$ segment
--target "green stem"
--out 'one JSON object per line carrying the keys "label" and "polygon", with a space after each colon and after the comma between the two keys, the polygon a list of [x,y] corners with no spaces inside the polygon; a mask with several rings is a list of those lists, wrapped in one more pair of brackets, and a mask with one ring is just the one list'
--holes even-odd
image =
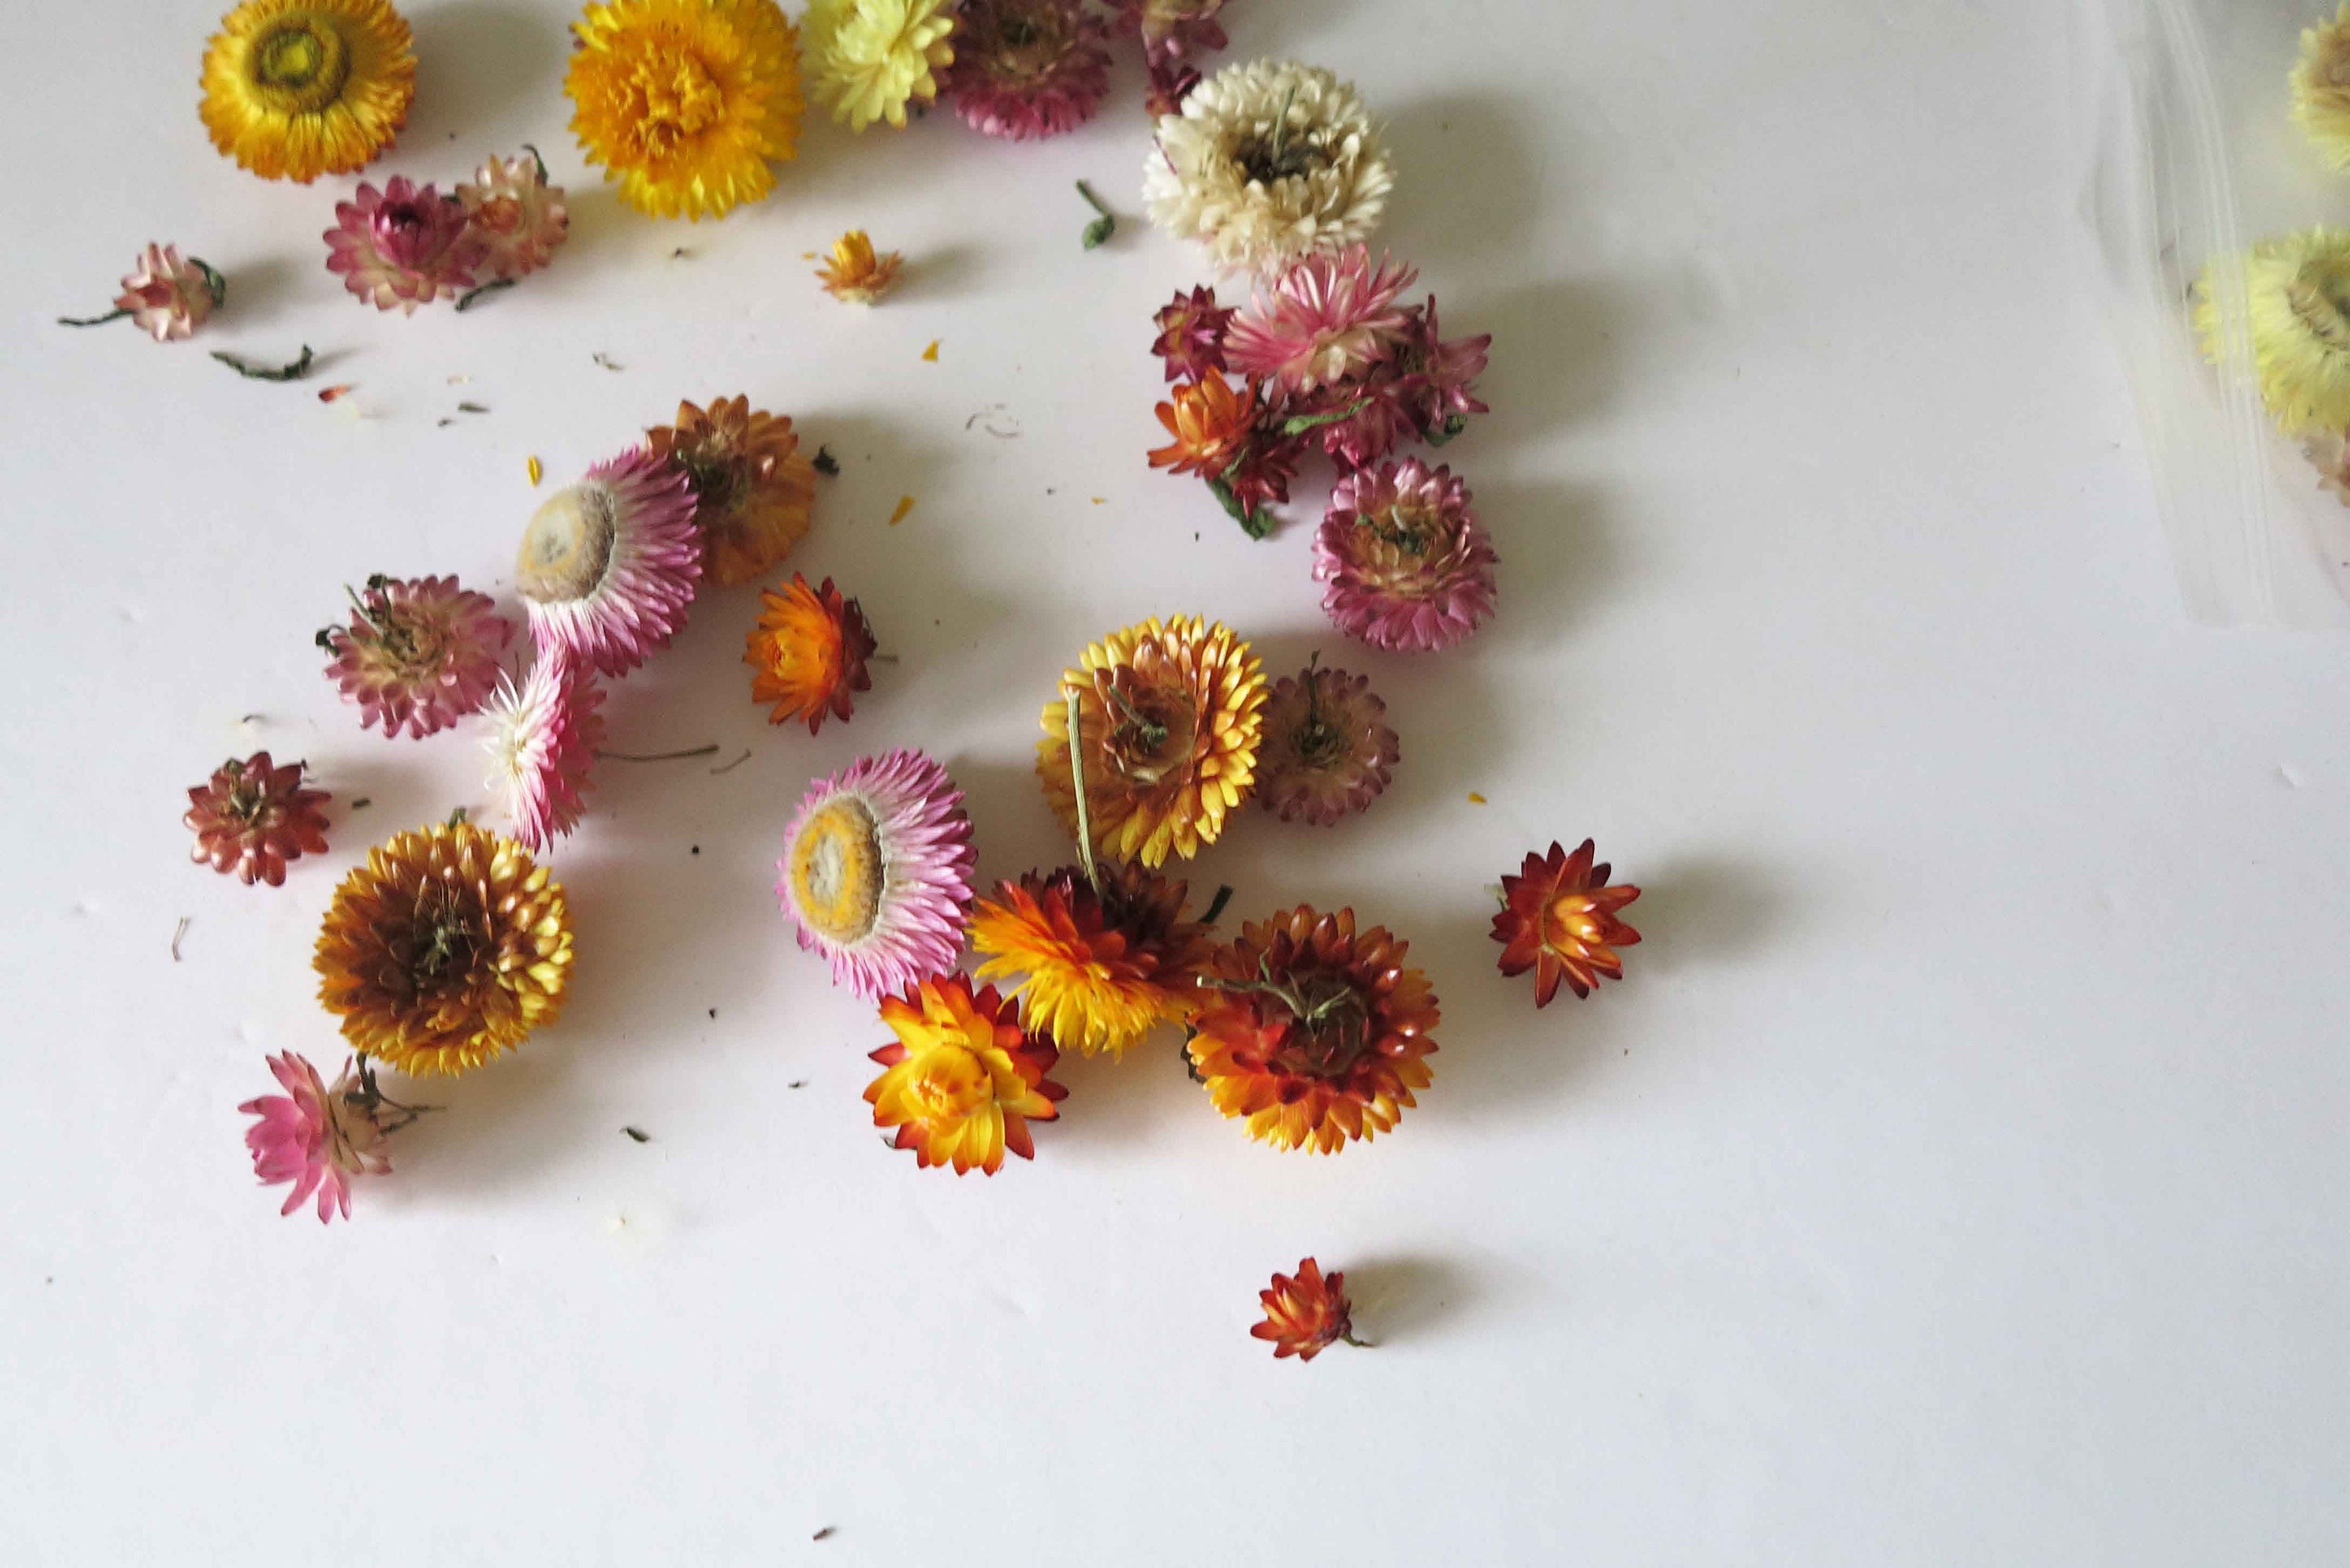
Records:
{"label": "green stem", "polygon": [[1101,887],[1092,843],[1088,798],[1084,773],[1082,752],[1080,693],[1073,687],[1066,691],[1066,724],[1075,795],[1080,858],[1088,883],[1099,897]]}
{"label": "green stem", "polygon": [[227,293],[226,278],[208,263],[198,257],[191,257],[189,263],[202,274],[215,309],[224,305]]}
{"label": "green stem", "polygon": [[658,753],[641,754],[599,750],[595,754],[600,760],[614,760],[635,763],[650,763],[697,758],[715,754],[720,749],[719,742],[712,742],[697,748]]}
{"label": "green stem", "polygon": [[1234,894],[1234,888],[1229,884],[1221,886],[1204,914],[1202,924],[1212,927],[1223,913]]}
{"label": "green stem", "polygon": [[288,382],[302,379],[311,369],[316,356],[308,345],[304,345],[298,358],[284,366],[276,368],[255,365],[230,352],[216,350],[211,355],[214,359],[226,365],[246,379],[277,382]]}
{"label": "green stem", "polygon": [[542,186],[549,183],[549,176],[542,156],[533,144],[523,144],[524,150],[531,153],[536,169],[537,181]]}
{"label": "green stem", "polygon": [[466,291],[458,297],[454,307],[459,313],[467,310],[484,296],[512,287],[517,280],[512,277],[495,279]]}
{"label": "green stem", "polygon": [[1318,427],[1338,423],[1352,418],[1371,403],[1374,400],[1367,396],[1345,410],[1314,415],[1296,416],[1286,421],[1282,427],[1283,435],[1295,436]]}
{"label": "green stem", "polygon": [[57,324],[75,327],[87,327],[106,324],[130,315],[132,311],[128,307],[119,306],[103,315],[83,318],[66,317],[62,317],[56,318]]}
{"label": "green stem", "polygon": [[1076,192],[1100,215],[1087,225],[1082,234],[1083,248],[1089,251],[1107,242],[1116,231],[1116,219],[1114,213],[1092,191],[1087,182],[1080,180],[1076,182]]}

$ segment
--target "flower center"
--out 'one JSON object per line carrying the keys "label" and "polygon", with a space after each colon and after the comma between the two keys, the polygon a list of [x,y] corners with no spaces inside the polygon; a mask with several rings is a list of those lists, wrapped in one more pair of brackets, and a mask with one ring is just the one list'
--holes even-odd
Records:
{"label": "flower center", "polygon": [[2318,262],[2304,265],[2284,289],[2287,305],[2302,326],[2324,347],[2337,350],[2350,350],[2350,270],[2330,262]]}
{"label": "flower center", "polygon": [[[377,252],[387,261],[400,266],[420,268],[433,261],[459,231],[455,225],[445,223],[421,201],[382,203],[369,223]],[[445,200],[435,196],[436,202]]]}
{"label": "flower center", "polygon": [[512,234],[519,231],[522,223],[523,208],[519,199],[510,195],[500,195],[482,203],[471,215],[472,221],[484,230],[500,234]]}
{"label": "flower center", "polygon": [[649,157],[657,160],[671,158],[723,120],[725,107],[724,91],[702,61],[689,51],[661,51],[639,64],[630,75],[628,87],[635,136]]}
{"label": "flower center", "polygon": [[421,894],[405,929],[390,942],[391,955],[404,972],[413,992],[431,992],[446,975],[463,976],[472,969],[477,945],[472,923],[459,897],[446,887],[433,883]]}
{"label": "flower center", "polygon": [[252,86],[265,106],[281,114],[307,114],[323,110],[338,99],[349,73],[348,52],[338,30],[321,18],[298,13],[287,16],[256,41],[250,56]]}
{"label": "flower center", "polygon": [[1605,933],[1591,899],[1582,893],[1568,893],[1554,900],[1545,911],[1543,935],[1545,947],[1569,951],[1603,945]]}
{"label": "flower center", "polygon": [[706,450],[676,452],[673,459],[684,472],[698,504],[706,515],[726,509],[742,485],[743,463],[727,453]]}
{"label": "flower center", "polygon": [[984,67],[992,76],[1010,81],[1026,81],[1048,76],[1066,52],[1066,40],[1057,13],[1048,6],[1010,10],[997,19],[993,47],[983,57]]}
{"label": "flower center", "polygon": [[992,1096],[993,1082],[985,1064],[968,1048],[959,1045],[941,1045],[923,1054],[908,1092],[927,1120],[945,1122],[963,1120],[985,1105]]}
{"label": "flower center", "polygon": [[618,538],[619,501],[608,485],[589,480],[567,488],[546,502],[534,515],[523,539],[517,566],[517,588],[527,597],[543,605],[584,599],[602,585],[610,565]]}
{"label": "flower center", "polygon": [[798,913],[821,937],[837,945],[854,944],[870,933],[879,920],[886,871],[876,821],[867,805],[853,796],[839,795],[821,806],[806,824],[791,848],[789,876]]}

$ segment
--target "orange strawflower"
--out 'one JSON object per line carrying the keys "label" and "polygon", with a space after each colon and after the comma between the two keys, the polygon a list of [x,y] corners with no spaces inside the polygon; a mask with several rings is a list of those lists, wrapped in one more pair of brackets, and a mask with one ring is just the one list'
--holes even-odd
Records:
{"label": "orange strawflower", "polygon": [[877,254],[865,230],[855,230],[843,234],[833,245],[829,257],[816,273],[826,290],[837,299],[864,306],[874,305],[898,283],[902,266],[901,254],[895,251]]}
{"label": "orange strawflower", "polygon": [[1034,1147],[1027,1122],[1055,1120],[1066,1089],[1045,1077],[1058,1057],[1052,1044],[1023,1033],[1014,1006],[991,987],[976,991],[962,974],[928,980],[880,1003],[880,1015],[899,1040],[870,1054],[886,1070],[864,1091],[878,1127],[898,1128],[894,1147],[916,1151],[919,1168],[951,1164],[959,1176],[976,1167],[991,1176],[1000,1169],[1006,1150],[1033,1160]]}
{"label": "orange strawflower", "polygon": [[1188,1054],[1216,1105],[1227,1116],[1245,1117],[1250,1137],[1281,1147],[1333,1154],[1353,1140],[1388,1131],[1432,1076],[1425,1058],[1438,1049],[1429,1033],[1439,1023],[1437,1002],[1422,971],[1403,966],[1407,945],[1380,927],[1358,934],[1351,908],[1324,916],[1304,906],[1245,928],[1238,940],[1215,951],[1201,983],[1210,992],[1195,1017]]}
{"label": "orange strawflower", "polygon": [[804,576],[795,572],[782,590],[762,590],[762,615],[748,636],[744,660],[753,670],[753,699],[774,704],[770,718],[775,725],[804,718],[812,735],[818,732],[827,712],[845,722],[852,716],[853,693],[870,689],[868,661],[878,646],[857,600],[842,597],[829,578],[812,589]]}
{"label": "orange strawflower", "polygon": [[1210,368],[1200,381],[1176,386],[1170,401],[1156,405],[1157,418],[1175,440],[1148,454],[1152,468],[1170,467],[1178,474],[1195,473],[1212,480],[1224,472],[1243,450],[1257,415],[1254,388],[1244,382],[1235,389],[1218,369]]}
{"label": "orange strawflower", "polygon": [[1594,862],[1595,842],[1587,837],[1570,857],[1556,841],[1546,855],[1528,854],[1519,875],[1503,877],[1503,908],[1494,918],[1492,936],[1506,947],[1498,962],[1502,974],[1512,977],[1535,970],[1537,1007],[1548,1005],[1563,980],[1579,999],[1596,990],[1601,977],[1622,979],[1621,960],[1615,948],[1639,943],[1641,935],[1615,913],[1641,895],[1636,885],[1607,886],[1612,866]]}
{"label": "orange strawflower", "polygon": [[696,500],[695,524],[703,540],[704,578],[716,586],[732,587],[761,577],[785,556],[808,532],[816,472],[810,459],[798,452],[800,441],[790,419],[751,409],[744,396],[714,400],[706,411],[690,401],[681,401],[674,425],[650,428],[647,444],[654,454],[685,475]]}
{"label": "orange strawflower", "polygon": [[1116,1057],[1159,1025],[1185,1017],[1197,995],[1191,978],[1210,950],[1205,926],[1182,919],[1188,886],[1137,866],[1112,862],[1101,867],[1099,891],[1075,866],[1001,884],[997,897],[978,903],[971,925],[971,946],[987,958],[974,971],[980,981],[1014,980],[1009,993],[1021,1000],[1024,1023],[1047,1034],[1062,1048]]}
{"label": "orange strawflower", "polygon": [[1343,1272],[1323,1276],[1314,1257],[1303,1259],[1294,1278],[1274,1272],[1270,1288],[1258,1293],[1267,1320],[1250,1328],[1253,1336],[1274,1344],[1275,1359],[1294,1356],[1306,1363],[1335,1342],[1362,1346],[1352,1332],[1350,1303],[1345,1292]]}

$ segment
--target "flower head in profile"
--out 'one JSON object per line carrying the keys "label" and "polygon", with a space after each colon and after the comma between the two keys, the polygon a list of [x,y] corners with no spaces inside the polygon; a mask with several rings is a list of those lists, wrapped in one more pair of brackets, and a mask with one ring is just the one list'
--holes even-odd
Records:
{"label": "flower head in profile", "polygon": [[1399,758],[1399,739],[1387,722],[1385,703],[1370,691],[1367,679],[1315,664],[1295,678],[1284,678],[1274,685],[1263,713],[1263,741],[1258,762],[1258,799],[1282,820],[1328,826],[1364,809],[1383,792]]}
{"label": "flower head in profile", "polygon": [[415,1111],[384,1099],[360,1058],[353,1060],[328,1087],[307,1059],[289,1052],[266,1058],[270,1070],[286,1094],[255,1097],[238,1106],[239,1113],[257,1118],[244,1135],[256,1176],[264,1185],[292,1184],[280,1215],[291,1215],[315,1196],[315,1210],[321,1224],[350,1216],[350,1191],[356,1177],[388,1173],[391,1168],[386,1146],[388,1135],[414,1118]]}
{"label": "flower head in profile", "polygon": [[1118,26],[1142,38],[1148,59],[1155,65],[1227,47],[1230,40],[1218,16],[1229,0],[1116,0]]}
{"label": "flower head in profile", "polygon": [[350,173],[370,161],[401,130],[413,96],[415,65],[409,26],[386,0],[247,0],[227,15],[208,46],[203,66],[200,113],[215,148],[260,177],[307,183],[322,173]]}
{"label": "flower head in profile", "polygon": [[1190,91],[1178,113],[1161,117],[1145,170],[1145,198],[1151,220],[1172,235],[1201,241],[1219,265],[1260,271],[1308,254],[1337,251],[1368,239],[1383,213],[1393,181],[1392,163],[1357,91],[1325,69],[1260,60],[1227,67]]}
{"label": "flower head in profile", "polygon": [[1338,483],[1315,541],[1315,577],[1326,584],[1323,606],[1338,628],[1376,647],[1396,651],[1427,651],[1453,646],[1471,634],[1494,610],[1496,556],[1472,510],[1469,488],[1444,466],[1430,471],[1415,458],[1347,474]]}
{"label": "flower head in profile", "polygon": [[1258,1293],[1266,1320],[1251,1327],[1252,1336],[1273,1343],[1275,1359],[1295,1356],[1304,1364],[1335,1343],[1362,1345],[1352,1331],[1351,1304],[1344,1288],[1343,1272],[1324,1276],[1315,1257],[1301,1261],[1295,1277],[1274,1272],[1270,1288]]}
{"label": "flower head in profile", "polygon": [[939,92],[939,78],[955,60],[956,6],[953,0],[812,0],[804,23],[810,75],[817,93],[830,102],[835,118],[860,132],[878,119],[903,129],[910,103],[932,101]]}
{"label": "flower head in profile", "polygon": [[785,836],[777,893],[786,914],[795,922],[800,946],[828,960],[834,982],[873,1001],[953,968],[962,948],[976,861],[963,795],[942,767],[922,753],[902,749],[862,759],[811,786]]}
{"label": "flower head in profile", "polygon": [[2350,169],[2350,4],[2345,4],[2332,19],[2320,22],[2303,31],[2299,58],[2291,77],[2293,117],[2324,156],[2336,169]]}
{"label": "flower head in profile", "polygon": [[651,216],[715,217],[769,194],[775,182],[769,162],[793,159],[803,109],[795,33],[775,0],[610,0],[588,5],[572,28],[577,43],[564,85],[575,109],[571,127],[590,162],[601,164],[629,206]]}
{"label": "flower head in profile", "polygon": [[974,129],[990,135],[1019,141],[1072,131],[1093,116],[1107,89],[1109,59],[1103,26],[1078,0],[963,0],[953,36],[954,61],[942,84],[958,114]]}
{"label": "flower head in profile", "polygon": [[762,614],[748,637],[744,660],[753,670],[752,695],[755,701],[773,704],[769,721],[777,725],[802,719],[814,735],[828,714],[846,722],[853,714],[854,693],[870,689],[868,663],[878,646],[858,600],[842,597],[829,577],[815,588],[796,571],[782,590],[762,590]]}
{"label": "flower head in profile", "polygon": [[113,301],[117,312],[130,315],[136,326],[158,342],[186,339],[225,299],[225,281],[219,273],[198,257],[182,260],[175,245],[148,244],[135,269],[121,279],[122,293]]}
{"label": "flower head in profile", "polygon": [[898,1039],[870,1054],[885,1070],[864,1091],[878,1127],[897,1129],[894,1147],[916,1151],[919,1168],[951,1165],[959,1176],[975,1168],[992,1176],[1001,1168],[1006,1151],[1034,1159],[1030,1121],[1052,1121],[1066,1091],[1045,1076],[1058,1059],[1053,1044],[1023,1033],[1016,1008],[990,987],[974,992],[970,981],[958,974],[923,980],[880,1002],[880,1016]]}
{"label": "flower head in profile", "polygon": [[564,892],[520,844],[462,820],[396,835],[348,874],[335,894],[316,945],[313,966],[321,978],[319,999],[354,1048],[411,1075],[462,1073],[512,1049],[537,1027],[559,1016],[575,950]]}
{"label": "flower head in profile", "polygon": [[564,189],[549,184],[544,164],[534,151],[528,161],[492,156],[481,165],[473,181],[456,185],[455,193],[471,230],[482,247],[481,269],[492,279],[516,279],[546,266],[567,236],[568,217]]}
{"label": "flower head in profile", "polygon": [[1132,625],[1089,647],[1045,709],[1037,767],[1048,801],[1066,828],[1080,832],[1079,797],[1071,758],[1068,706],[1076,699],[1085,822],[1095,853],[1158,867],[1171,855],[1188,860],[1222,834],[1227,815],[1253,788],[1266,688],[1260,661],[1247,644],[1224,626],[1191,616]]}
{"label": "flower head in profile", "polygon": [[1259,410],[1254,390],[1244,382],[1236,388],[1211,366],[1198,381],[1176,386],[1170,401],[1157,404],[1156,416],[1173,440],[1148,454],[1150,466],[1213,479],[1222,474],[1243,451],[1257,422]]}
{"label": "flower head in profile", "polygon": [[477,711],[495,688],[500,674],[499,655],[514,636],[514,624],[497,614],[488,596],[463,588],[452,576],[396,580],[379,575],[369,578],[364,592],[353,594],[350,623],[320,632],[319,644],[333,656],[325,673],[361,711],[363,729],[380,724],[385,736],[423,738]]}
{"label": "flower head in profile", "polygon": [[441,195],[430,182],[419,188],[403,176],[393,176],[381,192],[363,182],[352,200],[336,204],[337,226],[323,234],[329,251],[327,269],[342,276],[347,291],[381,310],[412,314],[417,307],[472,287],[486,249],[484,240],[470,228],[463,205],[453,197]]}
{"label": "flower head in profile", "polygon": [[681,401],[673,425],[651,428],[647,437],[649,451],[684,475],[695,501],[694,523],[702,539],[704,576],[718,587],[733,587],[762,576],[795,547],[809,529],[816,473],[810,459],[799,452],[800,441],[790,419],[752,409],[744,396],[714,400],[706,411],[691,402]]}
{"label": "flower head in profile", "polygon": [[865,230],[852,230],[837,239],[827,258],[819,265],[816,275],[827,292],[843,302],[869,306],[879,302],[899,281],[903,256],[898,252],[877,253]]}
{"label": "flower head in profile", "polygon": [[978,903],[970,927],[972,948],[986,958],[974,971],[981,981],[1012,981],[1008,993],[1021,1000],[1024,1023],[1064,1048],[1117,1057],[1159,1025],[1185,1018],[1194,999],[1192,978],[1210,949],[1205,926],[1183,919],[1187,886],[1134,864],[1111,862],[1099,867],[1099,888],[1076,867],[1024,875]]}
{"label": "flower head in profile", "polygon": [[1392,356],[1403,342],[1409,317],[1396,299],[1417,277],[1415,270],[1382,259],[1374,265],[1366,247],[1357,244],[1336,253],[1316,253],[1290,263],[1241,310],[1225,341],[1224,353],[1232,369],[1245,376],[1271,383],[1284,394],[1295,395],[1361,378],[1374,366]]}
{"label": "flower head in profile", "polygon": [[2196,282],[2195,324],[2206,358],[2232,375],[2241,367],[2255,377],[2270,415],[2287,434],[2300,436],[2350,424],[2350,230],[2320,226],[2263,240],[2241,260],[2213,260]]}
{"label": "flower head in profile", "polygon": [[669,641],[682,625],[702,573],[702,544],[694,525],[695,504],[685,476],[643,447],[591,468],[582,480],[551,496],[533,516],[522,541],[516,576],[535,639],[542,649],[563,647],[607,675],[624,675]]}
{"label": "flower head in profile", "polygon": [[506,678],[484,711],[489,729],[483,743],[491,760],[487,784],[513,823],[515,838],[533,853],[544,853],[574,830],[584,815],[584,793],[604,727],[600,709],[602,693],[593,672],[577,656],[557,646],[543,651],[522,683]]}
{"label": "flower head in profile", "polygon": [[325,852],[327,820],[320,807],[330,798],[327,792],[303,786],[306,763],[275,764],[269,752],[261,751],[245,759],[228,759],[202,784],[187,790],[190,805],[182,822],[196,835],[191,858],[224,875],[234,874],[248,887],[257,881],[282,886],[287,863],[306,853]]}
{"label": "flower head in profile", "polygon": [[1608,884],[1612,867],[1607,863],[1594,863],[1595,843],[1586,838],[1571,856],[1555,841],[1546,855],[1529,853],[1519,874],[1503,877],[1503,908],[1495,915],[1492,936],[1505,946],[1498,965],[1504,977],[1535,971],[1537,1007],[1547,1006],[1563,981],[1577,998],[1586,997],[1603,978],[1622,979],[1621,959],[1615,949],[1639,943],[1640,934],[1619,918],[1617,912],[1641,895],[1638,887]]}
{"label": "flower head in profile", "polygon": [[1395,360],[1419,435],[1440,446],[1461,433],[1470,416],[1485,414],[1490,409],[1474,396],[1475,383],[1487,368],[1492,335],[1453,339],[1441,337],[1437,301],[1431,294],[1424,306],[1413,313]]}
{"label": "flower head in profile", "polygon": [[1164,363],[1167,381],[1202,381],[1209,370],[1229,370],[1223,346],[1236,310],[1220,306],[1213,289],[1197,285],[1187,295],[1180,292],[1153,317],[1159,333],[1152,350]]}
{"label": "flower head in profile", "polygon": [[1244,928],[1239,939],[1213,954],[1201,984],[1211,992],[1194,1016],[1188,1054],[1217,1107],[1228,1117],[1244,1118],[1250,1137],[1281,1148],[1330,1153],[1391,1129],[1431,1076],[1425,1058],[1438,1048],[1430,1034],[1440,1020],[1436,1000],[1422,971],[1405,966],[1407,945],[1380,927],[1358,933],[1351,909],[1326,915],[1301,907]]}

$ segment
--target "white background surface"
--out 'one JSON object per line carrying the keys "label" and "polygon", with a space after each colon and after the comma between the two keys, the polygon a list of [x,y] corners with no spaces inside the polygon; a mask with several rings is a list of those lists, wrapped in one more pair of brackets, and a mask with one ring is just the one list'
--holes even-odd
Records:
{"label": "white background surface", "polygon": [[[1290,53],[1353,76],[1390,124],[1401,175],[1385,240],[1422,267],[1452,331],[1493,331],[1492,416],[1452,449],[1503,555],[1502,617],[1456,658],[1366,657],[1321,620],[1303,524],[1252,545],[1195,485],[1153,474],[1149,312],[1205,268],[1138,221],[1139,71],[1094,127],[1043,149],[991,145],[947,119],[858,140],[816,121],[775,198],[713,226],[644,221],[594,184],[564,131],[562,5],[415,4],[421,90],[388,172],[449,180],[528,139],[571,189],[575,235],[552,271],[471,313],[380,317],[340,294],[317,235],[352,182],[265,184],[213,155],[193,111],[208,9],[107,1],[13,14],[0,469],[13,555],[0,818],[11,826],[6,1093],[0,1102],[0,1557],[60,1563],[2320,1563],[2350,1556],[2343,1286],[2350,672],[2340,640],[2196,630],[2178,612],[2126,400],[2075,268],[2056,7],[2016,0],[1959,6],[1239,0],[1232,57]],[[1239,885],[1236,913],[1345,901],[1411,939],[1445,1004],[1435,1085],[1393,1137],[1325,1161],[1251,1146],[1156,1044],[1121,1065],[1079,1061],[1035,1162],[959,1181],[880,1148],[859,1097],[880,1028],[792,946],[767,889],[779,832],[810,774],[900,742],[932,749],[970,789],[988,879],[1061,857],[1029,769],[1037,710],[1086,640],[1148,612],[1225,618],[1287,668],[1315,649],[1375,676],[1405,737],[1398,784],[1367,818],[1319,834],[1250,813],[1195,875]],[[482,798],[471,738],[386,743],[335,699],[309,639],[366,574],[448,571],[503,590],[536,453],[557,483],[691,398],[745,391],[841,457],[797,565],[860,594],[895,664],[845,728],[769,730],[736,659],[756,596],[723,594],[612,703],[615,744],[754,752],[743,766],[606,764],[591,824],[557,853],[583,955],[566,1018],[503,1064],[443,1087],[346,1228],[284,1219],[249,1175],[234,1105],[267,1088],[265,1051],[341,1056],[313,996],[308,945],[338,876],[376,838]],[[1544,1012],[1493,972],[1486,888],[1528,847],[1589,835],[1647,894],[1625,984]],[[307,757],[337,798],[333,853],[256,890],[188,865],[181,792],[233,751]],[[148,239],[174,239],[229,274],[232,306],[192,345],[68,331]],[[1309,1252],[1347,1272],[1376,1349],[1278,1365],[1245,1333],[1265,1277]],[[914,281],[869,316],[825,299],[800,257],[854,223],[909,254]],[[307,388],[236,381],[205,349],[280,358],[307,341],[332,360]],[[1111,249],[1080,254],[1082,175],[1128,215]],[[349,380],[367,421],[310,393]]]}

